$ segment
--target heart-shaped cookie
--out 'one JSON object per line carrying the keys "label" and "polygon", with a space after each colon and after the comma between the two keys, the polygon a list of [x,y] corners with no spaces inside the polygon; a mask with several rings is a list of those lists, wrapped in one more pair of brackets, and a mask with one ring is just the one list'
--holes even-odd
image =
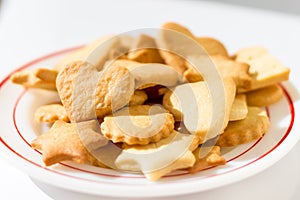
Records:
{"label": "heart-shaped cookie", "polygon": [[106,115],[111,113],[113,109],[118,109],[126,105],[129,101],[134,91],[134,78],[125,67],[116,66],[103,71],[97,71],[96,67],[87,62],[77,61],[79,62],[74,62],[66,66],[59,74],[56,81],[57,85],[57,89],[63,104],[72,122],[78,122],[85,121],[97,118],[102,118]]}

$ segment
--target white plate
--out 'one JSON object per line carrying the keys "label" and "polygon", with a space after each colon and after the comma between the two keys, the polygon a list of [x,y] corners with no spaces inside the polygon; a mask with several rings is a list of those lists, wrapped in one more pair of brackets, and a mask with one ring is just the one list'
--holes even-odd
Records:
{"label": "white plate", "polygon": [[[271,122],[271,127],[268,133],[262,138],[254,142],[239,146],[233,149],[227,149],[222,153],[228,162],[226,166],[214,167],[195,174],[189,174],[184,171],[178,171],[167,176],[156,182],[149,182],[141,175],[127,174],[107,169],[103,169],[90,166],[76,164],[69,162],[64,162],[51,167],[44,167],[40,153],[32,149],[29,144],[37,135],[43,131],[44,127],[34,122],[33,117],[34,110],[41,105],[55,101],[58,98],[56,93],[36,90],[24,90],[19,86],[11,84],[8,75],[0,84],[0,97],[1,101],[0,108],[1,111],[0,118],[3,127],[0,140],[0,152],[9,160],[36,179],[56,186],[72,190],[91,194],[115,197],[158,197],[189,194],[212,189],[226,185],[249,177],[265,169],[273,164],[289,152],[290,149],[296,144],[300,137],[299,130],[299,123],[294,123],[297,119],[297,115],[299,111],[299,100],[294,99],[298,94],[291,81],[282,84],[285,96],[280,102],[267,108]],[[17,70],[29,69],[39,67],[50,67],[60,58],[68,52],[75,48],[73,48],[51,54],[35,60],[21,67]]]}

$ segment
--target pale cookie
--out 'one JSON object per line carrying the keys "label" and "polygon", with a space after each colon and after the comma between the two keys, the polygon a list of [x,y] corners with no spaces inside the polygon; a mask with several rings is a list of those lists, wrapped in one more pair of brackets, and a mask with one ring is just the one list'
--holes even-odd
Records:
{"label": "pale cookie", "polygon": [[175,86],[180,80],[180,78],[177,72],[170,66],[164,64],[154,63],[140,63],[132,61],[126,60],[117,60],[113,62],[108,67],[108,68],[119,67],[123,67],[127,68],[130,72],[130,73],[135,79],[135,88],[138,89],[143,89],[157,85],[161,85],[169,87]]}
{"label": "pale cookie", "polygon": [[[212,98],[205,82],[197,82],[177,86],[171,91],[166,93],[163,99],[163,106],[168,110],[174,115],[175,121],[183,121],[188,131],[199,136],[202,143],[203,142],[208,139],[215,137],[217,135],[207,135],[210,126],[214,126],[211,121],[213,116],[212,105]],[[224,79],[223,82],[225,91],[225,118],[223,122],[222,129],[224,129],[227,125],[229,118],[231,107],[234,100],[236,88],[235,84],[232,79]]]}
{"label": "pale cookie", "polygon": [[201,47],[205,49],[209,56],[210,55],[219,55],[227,57],[229,57],[228,54],[228,53],[224,45],[219,41],[213,38],[207,37],[197,37],[196,40],[201,46]]}
{"label": "pale cookie", "polygon": [[88,62],[95,66],[99,71],[103,68],[105,61],[116,58],[127,52],[130,48],[133,41],[133,38],[124,35],[116,36],[108,35],[110,36],[105,36],[98,39],[84,47],[78,50],[72,52],[65,56],[55,67],[56,71],[61,71],[65,66],[69,64],[77,61]]}
{"label": "pale cookie", "polygon": [[156,85],[160,85],[164,86],[169,87],[175,86],[180,80],[180,78],[177,72],[171,67],[167,65],[154,63],[146,63],[148,64],[143,64],[132,70],[130,70],[130,73],[134,76],[135,80],[135,88],[140,89],[142,89]]}
{"label": "pale cookie", "polygon": [[[223,56],[213,55],[215,56],[210,56],[218,71],[223,78],[231,77],[235,82],[238,89],[239,88],[245,88],[243,89],[251,88],[252,80],[251,76],[248,73],[249,69],[249,65],[244,63],[240,63]],[[189,64],[188,63],[186,64],[190,67],[184,73],[184,78],[189,82],[195,82],[202,81],[203,79],[201,74],[196,71],[196,69]],[[205,57],[203,56],[199,56],[197,59],[201,62],[202,58],[204,61]]]}
{"label": "pale cookie", "polygon": [[57,71],[44,68],[40,68],[33,70],[29,71],[25,71],[15,72],[11,77],[11,81],[14,83],[22,85],[27,88],[35,88],[51,90],[56,90],[56,83]]}
{"label": "pale cookie", "polygon": [[64,107],[60,104],[51,104],[49,105],[45,105],[38,108],[35,113],[35,121],[40,122],[47,122],[52,123],[58,120],[63,120],[61,121],[69,122],[69,118]]}
{"label": "pale cookie", "polygon": [[88,163],[93,160],[93,164],[101,165],[100,162],[96,162],[91,156],[87,150],[85,144],[89,145],[97,143],[97,148],[107,143],[101,134],[94,131],[95,124],[96,123],[92,121],[88,122],[82,122],[84,127],[85,128],[89,128],[82,134],[89,134],[85,137],[90,139],[88,144],[86,141],[84,145],[82,142],[82,138],[81,140],[78,133],[78,124],[73,124],[58,120],[54,124],[49,131],[37,137],[31,144],[32,148],[37,149],[42,151],[43,159],[46,166],[52,165],[62,161],[70,160],[79,163]]}
{"label": "pale cookie", "polygon": [[193,167],[189,168],[189,172],[191,173],[195,173],[199,171],[207,169],[207,168],[217,166],[224,165],[226,164],[226,160],[221,156],[220,147],[218,146],[215,146],[211,147],[198,147],[193,153],[196,159],[196,161]]}
{"label": "pale cookie", "polygon": [[230,121],[228,125],[224,131],[219,137],[217,143],[218,146],[223,147],[230,146],[234,146],[253,141],[254,140],[258,139],[264,135],[268,130],[270,126],[270,122],[268,117],[265,111],[257,107],[248,107],[248,113],[246,118],[242,120],[231,122]]}
{"label": "pale cookie", "polygon": [[192,151],[197,148],[195,140],[195,136],[187,134],[182,134],[173,130],[173,133],[168,137],[156,143],[152,143],[147,145],[135,145],[133,146],[123,145],[123,152],[119,154],[115,162],[117,169],[125,170],[130,171],[141,171],[145,175],[148,180],[154,181],[159,179],[163,176],[169,173],[178,169],[184,169],[193,166],[195,162],[195,158]]}
{"label": "pale cookie", "polygon": [[102,118],[106,115],[110,114],[112,110],[116,110],[128,104],[129,101],[134,91],[134,79],[127,69],[123,67],[115,67],[109,68],[102,72],[97,71],[96,67],[86,62],[82,62],[75,62],[68,65],[60,72],[57,78],[57,88],[62,102],[67,112],[69,117],[72,122],[79,122],[97,118],[97,117]]}
{"label": "pale cookie", "polygon": [[148,97],[145,91],[141,90],[136,90],[130,99],[129,104],[131,106],[137,105],[141,105],[145,103],[144,102],[148,99]]}
{"label": "pale cookie", "polygon": [[[157,43],[160,48],[163,49],[172,49],[181,44],[178,44],[179,40],[176,39],[176,37],[173,38],[170,31],[175,31],[182,34],[176,34],[175,32],[175,36],[180,37],[178,36],[184,37],[188,37],[195,40],[195,36],[186,28],[181,25],[172,22],[168,22],[168,23],[163,24],[161,28],[162,28],[161,35]],[[160,50],[160,54],[164,60],[166,64],[167,64],[173,67],[178,73],[183,74],[183,73],[187,68],[185,61],[185,59],[171,52],[163,50]],[[164,29],[168,30],[169,31],[164,31]]]}
{"label": "pale cookie", "polygon": [[[132,60],[122,59],[118,59],[107,63],[105,67],[105,68],[114,67],[123,67],[128,69],[128,70],[132,71],[139,67],[143,65],[143,63],[137,62]],[[140,88],[137,88],[141,90],[146,88],[155,86],[157,84],[152,83],[148,83],[148,84],[138,87]]]}
{"label": "pale cookie", "polygon": [[115,143],[123,142],[131,145],[138,144],[145,145],[152,142],[157,142],[163,138],[168,137],[174,129],[174,120],[172,114],[165,111],[162,107],[158,106],[140,105],[134,106],[126,107],[116,112],[112,115],[104,117],[104,121],[101,125],[101,130],[103,135],[107,138],[111,140]]}
{"label": "pale cookie", "polygon": [[237,94],[235,98],[231,108],[230,114],[229,121],[235,121],[245,119],[247,115],[248,111],[246,96],[245,94]]}
{"label": "pale cookie", "polygon": [[164,63],[164,61],[160,55],[155,42],[155,39],[150,36],[143,34],[141,34],[138,38],[133,46],[127,56],[128,59],[139,62],[144,63]]}
{"label": "pale cookie", "polygon": [[236,61],[246,63],[250,65],[250,69],[249,72],[251,73],[252,81],[252,86],[247,89],[240,89],[239,92],[244,92],[257,89],[268,86],[273,85],[280,82],[288,80],[289,78],[290,69],[282,65],[279,60],[269,53],[265,48],[261,47],[250,47],[241,50],[236,53],[235,58]]}
{"label": "pale cookie", "polygon": [[284,95],[282,90],[280,86],[277,84],[269,86],[266,87],[251,91],[246,93],[247,98],[247,102],[249,106],[254,106],[261,107],[268,106],[277,102],[282,99]]}

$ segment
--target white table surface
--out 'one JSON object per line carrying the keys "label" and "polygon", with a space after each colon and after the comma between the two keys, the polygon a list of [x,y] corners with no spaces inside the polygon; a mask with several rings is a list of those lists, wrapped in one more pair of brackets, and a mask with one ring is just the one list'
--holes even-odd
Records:
{"label": "white table surface", "polygon": [[[300,17],[251,9],[198,1],[140,1],[136,0],[122,1],[84,1],[68,0],[64,1],[56,0],[47,1],[33,0],[20,1],[14,0],[5,0],[0,10],[0,80],[11,70],[32,59],[57,50],[86,43],[104,34],[117,33],[143,27],[159,27],[164,21],[177,21],[191,28],[196,35],[208,35],[216,37],[222,40],[231,52],[243,47],[253,45],[264,45],[285,64],[300,66],[299,52],[300,40]],[[288,155],[272,167],[255,176],[229,186],[199,194],[198,199],[252,199],[295,200],[300,198],[300,144],[298,144]],[[5,160],[0,157],[0,199],[64,199],[68,198],[79,199],[98,199],[98,198],[63,190],[32,180],[25,174],[11,165]]]}

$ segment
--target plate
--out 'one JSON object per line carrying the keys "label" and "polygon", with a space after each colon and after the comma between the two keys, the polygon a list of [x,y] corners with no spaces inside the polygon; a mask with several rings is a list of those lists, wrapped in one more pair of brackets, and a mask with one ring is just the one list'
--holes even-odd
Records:
{"label": "plate", "polygon": [[[227,161],[227,166],[213,167],[195,174],[190,174],[185,171],[177,171],[164,177],[159,182],[149,182],[144,176],[137,174],[129,174],[108,169],[104,169],[91,166],[77,164],[70,162],[63,162],[51,167],[45,167],[42,161],[40,153],[31,148],[30,143],[36,136],[49,128],[33,122],[34,112],[39,106],[56,101],[59,98],[55,92],[36,90],[27,90],[17,85],[11,84],[9,80],[10,74],[0,82],[0,108],[1,112],[0,119],[3,127],[0,136],[0,151],[3,156],[34,178],[43,182],[63,188],[75,191],[97,195],[116,197],[160,197],[189,194],[209,190],[242,180],[258,173],[269,167],[289,152],[290,149],[296,144],[300,137],[299,130],[299,125],[295,123],[299,108],[298,94],[291,80],[280,85],[284,92],[284,98],[279,102],[271,106],[265,108],[271,120],[271,128],[265,136],[256,141],[233,148],[224,149],[223,154]],[[17,69],[16,71],[41,67],[46,67],[50,68],[63,56],[67,53],[81,47],[75,47],[50,54],[37,59],[26,64]]]}

